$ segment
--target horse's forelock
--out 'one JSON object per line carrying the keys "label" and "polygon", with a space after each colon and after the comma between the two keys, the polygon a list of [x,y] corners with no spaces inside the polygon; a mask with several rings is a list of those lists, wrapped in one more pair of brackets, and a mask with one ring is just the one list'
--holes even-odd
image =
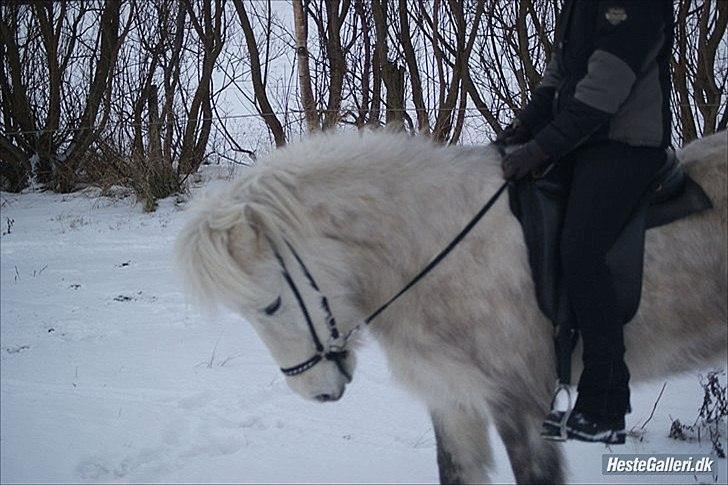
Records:
{"label": "horse's forelock", "polygon": [[235,307],[244,301],[257,302],[265,298],[261,293],[259,286],[251,283],[253,264],[254,260],[262,253],[265,228],[265,218],[259,217],[254,205],[220,194],[198,203],[193,215],[179,235],[176,246],[176,257],[178,265],[182,271],[187,292],[199,303],[208,308],[221,304],[231,307]]}
{"label": "horse's forelock", "polygon": [[285,170],[272,170],[263,168],[255,170],[244,179],[220,191],[209,193],[196,202],[192,210],[193,214],[178,238],[176,250],[177,261],[183,272],[188,293],[206,308],[221,304],[238,310],[241,304],[258,305],[265,304],[270,297],[272,281],[267,281],[280,273],[276,268],[271,245],[283,247],[285,239],[297,240],[305,235],[309,236],[315,231],[301,203],[296,197],[292,179]]}

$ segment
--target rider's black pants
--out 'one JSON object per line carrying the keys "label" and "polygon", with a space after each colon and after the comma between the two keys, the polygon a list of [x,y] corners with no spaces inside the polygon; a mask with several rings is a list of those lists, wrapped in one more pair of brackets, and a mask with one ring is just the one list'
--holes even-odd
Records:
{"label": "rider's black pants", "polygon": [[618,309],[613,281],[606,263],[606,255],[634,211],[653,178],[666,159],[664,149],[628,146],[621,143],[606,141],[580,147],[556,165],[571,180],[561,241],[561,255],[562,271],[573,313],[582,336],[584,369],[578,384],[578,397],[575,409],[601,419],[622,418],[629,408],[629,372],[624,361],[623,321]]}

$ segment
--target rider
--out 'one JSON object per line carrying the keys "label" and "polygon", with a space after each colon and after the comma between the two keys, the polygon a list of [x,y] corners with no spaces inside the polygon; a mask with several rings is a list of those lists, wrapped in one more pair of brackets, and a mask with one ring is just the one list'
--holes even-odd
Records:
{"label": "rider", "polygon": [[505,179],[520,179],[535,169],[554,162],[553,176],[565,177],[570,186],[560,244],[562,271],[573,315],[583,340],[584,369],[578,384],[578,397],[566,427],[570,438],[611,443],[624,443],[625,415],[630,409],[629,373],[624,361],[623,322],[618,312],[617,299],[605,257],[651,181],[666,159],[665,149],[671,142],[670,64],[673,35],[673,0],[599,0],[566,0],[560,15],[552,56],[541,81],[527,106],[495,141],[504,145],[522,145],[503,159],[502,165]]}

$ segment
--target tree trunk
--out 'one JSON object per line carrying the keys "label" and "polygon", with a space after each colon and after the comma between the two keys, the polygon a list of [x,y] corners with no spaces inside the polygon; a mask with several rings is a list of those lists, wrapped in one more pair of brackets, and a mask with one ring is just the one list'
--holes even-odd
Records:
{"label": "tree trunk", "polygon": [[325,0],[325,4],[327,15],[327,41],[326,45],[329,63],[329,91],[323,125],[324,130],[330,129],[336,126],[340,119],[340,111],[342,99],[343,82],[346,71],[346,66],[343,49],[341,43],[341,23],[343,16],[345,18],[348,1],[344,0],[344,11],[340,14],[340,4],[339,0]]}
{"label": "tree trunk", "polygon": [[373,89],[370,114],[368,124],[372,126],[379,126],[381,113],[381,98],[382,74],[387,61],[388,48],[387,43],[387,23],[386,0],[382,4],[382,0],[372,0],[371,6],[372,10],[372,16],[375,28],[375,45],[372,63],[373,81]]}
{"label": "tree trunk", "polygon": [[418,123],[418,133],[429,136],[430,130],[428,113],[423,98],[422,83],[420,75],[415,52],[412,44],[409,26],[409,18],[407,6],[407,0],[399,0],[399,14],[401,35],[400,40],[410,76],[410,81],[412,92],[412,99],[416,112]]}
{"label": "tree trunk", "polygon": [[296,53],[301,103],[303,108],[307,126],[309,132],[316,132],[320,127],[316,104],[312,88],[311,76],[309,67],[308,34],[307,17],[301,0],[292,0],[296,45]]}
{"label": "tree trunk", "polygon": [[62,165],[58,167],[55,178],[56,191],[67,192],[74,189],[76,178],[76,171],[90,146],[100,132],[102,127],[95,126],[103,98],[111,86],[113,69],[116,61],[121,42],[119,33],[121,0],[109,0],[105,4],[100,21],[100,51],[93,78],[86,101],[84,112],[79,121],[80,128],[76,130],[67,152],[61,157],[63,161]]}
{"label": "tree trunk", "polygon": [[258,109],[263,119],[274,138],[276,146],[280,147],[286,144],[286,140],[283,128],[274,111],[269,101],[263,79],[259,52],[253,30],[249,18],[242,0],[234,0],[234,4],[243,29],[250,58],[251,75],[254,93]]}
{"label": "tree trunk", "polygon": [[386,123],[387,127],[393,130],[400,131],[404,129],[404,115],[405,103],[404,99],[405,93],[405,71],[404,67],[399,67],[395,62],[387,61],[382,72],[382,76],[387,90],[386,99]]}
{"label": "tree trunk", "polygon": [[675,24],[676,28],[675,36],[676,50],[676,54],[672,62],[673,86],[677,96],[678,107],[677,112],[681,129],[683,145],[697,138],[697,131],[695,119],[691,107],[690,90],[688,84],[688,66],[689,60],[688,56],[694,55],[688,52],[687,18],[691,3],[690,0],[681,0],[678,8],[677,17]]}
{"label": "tree trunk", "polygon": [[178,174],[182,175],[183,179],[196,172],[203,161],[212,125],[211,92],[212,77],[217,59],[223,47],[222,24],[223,0],[215,0],[215,13],[212,12],[212,0],[202,0],[202,11],[203,23],[201,24],[188,0],[185,0],[189,16],[194,28],[197,32],[204,50],[199,82],[190,107],[187,122],[182,141],[182,145],[178,167]]}

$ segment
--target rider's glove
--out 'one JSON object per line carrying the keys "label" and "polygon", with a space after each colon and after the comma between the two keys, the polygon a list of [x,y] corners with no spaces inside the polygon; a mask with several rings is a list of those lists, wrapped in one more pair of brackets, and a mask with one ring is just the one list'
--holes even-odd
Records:
{"label": "rider's glove", "polygon": [[517,145],[525,143],[533,138],[528,126],[516,118],[497,136],[494,143],[504,146]]}
{"label": "rider's glove", "polygon": [[517,180],[522,178],[532,171],[544,165],[549,161],[549,157],[542,149],[534,139],[513,152],[504,157],[501,163],[504,178],[508,180]]}

